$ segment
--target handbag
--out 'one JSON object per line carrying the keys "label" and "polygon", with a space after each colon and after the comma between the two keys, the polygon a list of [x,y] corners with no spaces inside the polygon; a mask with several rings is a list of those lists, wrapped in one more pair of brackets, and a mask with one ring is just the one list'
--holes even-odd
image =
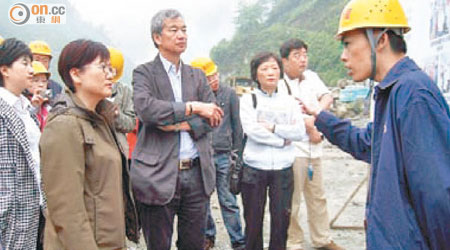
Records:
{"label": "handbag", "polygon": [[[243,172],[243,159],[242,155],[248,138],[246,134],[244,134],[244,137],[242,142],[242,146],[241,150],[233,150],[231,153],[231,161],[230,165],[228,178],[229,188],[230,192],[235,195],[239,194],[241,191],[241,183]],[[255,93],[251,93],[252,99],[253,108],[256,109],[257,105],[257,99]]]}
{"label": "handbag", "polygon": [[243,165],[242,160],[238,153],[234,151],[232,151],[230,155],[231,159],[231,160],[228,179],[230,192],[235,195],[239,194],[241,190],[242,169]]}

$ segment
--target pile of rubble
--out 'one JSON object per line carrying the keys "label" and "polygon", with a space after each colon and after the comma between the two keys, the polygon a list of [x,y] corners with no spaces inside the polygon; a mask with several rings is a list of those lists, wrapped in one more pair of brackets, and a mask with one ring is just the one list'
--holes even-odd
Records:
{"label": "pile of rubble", "polygon": [[331,110],[335,115],[341,118],[358,118],[367,117],[369,114],[369,100],[370,99],[366,98],[369,92],[369,86],[364,82],[355,82],[351,80],[346,79],[342,79],[337,82],[337,87],[332,89],[332,93],[334,101]]}

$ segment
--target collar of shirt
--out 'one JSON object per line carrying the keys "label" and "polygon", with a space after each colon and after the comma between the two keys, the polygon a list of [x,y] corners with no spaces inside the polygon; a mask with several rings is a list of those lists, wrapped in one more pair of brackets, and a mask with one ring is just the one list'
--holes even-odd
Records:
{"label": "collar of shirt", "polygon": [[405,56],[405,57],[398,61],[389,71],[385,77],[380,83],[375,86],[374,98],[375,100],[377,96],[380,91],[383,91],[397,83],[400,76],[406,71],[411,71],[420,70],[420,68],[416,65],[414,61],[409,58],[410,57]]}
{"label": "collar of shirt", "polygon": [[159,55],[164,68],[167,73],[168,74],[172,74],[178,76],[181,74],[181,70],[182,64],[180,59],[179,65],[179,69],[177,73],[176,68],[176,66],[165,58],[160,54]]}
{"label": "collar of shirt", "polygon": [[270,94],[260,88],[255,89],[262,95],[270,98],[271,97],[275,97],[277,96],[277,92],[275,91],[271,93],[273,94]]}
{"label": "collar of shirt", "polygon": [[377,88],[383,90],[389,87],[395,83],[398,79],[405,71],[409,71],[420,70],[420,69],[409,57],[405,56],[405,57],[398,61],[390,70],[382,81],[377,86]]}
{"label": "collar of shirt", "polygon": [[299,84],[299,80],[298,78],[292,79],[291,80],[287,74],[284,74],[284,77],[283,77],[286,82],[292,84]]}
{"label": "collar of shirt", "polygon": [[30,102],[27,98],[22,95],[19,96],[19,97],[15,95],[4,87],[0,87],[0,97],[5,100],[6,103],[18,111],[27,111],[30,106]]}

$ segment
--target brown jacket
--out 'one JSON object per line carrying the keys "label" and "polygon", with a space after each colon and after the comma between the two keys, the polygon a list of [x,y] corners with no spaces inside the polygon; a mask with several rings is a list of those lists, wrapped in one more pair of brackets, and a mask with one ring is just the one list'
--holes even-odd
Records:
{"label": "brown jacket", "polygon": [[80,100],[73,95],[71,91],[66,90],[66,94],[57,101],[49,117],[40,142],[43,187],[47,198],[47,218],[44,239],[44,248],[48,250],[79,249],[87,250],[96,249],[125,249],[126,221],[128,229],[127,236],[137,242],[137,221],[136,212],[131,194],[127,168],[124,153],[118,145],[114,130],[111,125],[113,120],[112,104],[108,101],[104,100],[97,105],[97,112],[88,111]]}

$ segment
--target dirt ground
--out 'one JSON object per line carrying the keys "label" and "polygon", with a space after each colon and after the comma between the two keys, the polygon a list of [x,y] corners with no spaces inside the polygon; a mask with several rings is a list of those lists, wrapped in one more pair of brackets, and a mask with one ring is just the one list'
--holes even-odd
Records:
{"label": "dirt ground", "polygon": [[[367,181],[363,182],[366,177],[369,170],[368,165],[360,161],[354,160],[350,155],[345,153],[329,143],[325,141],[323,163],[323,175],[327,197],[329,217],[332,221],[347,202],[348,205],[337,218],[333,224],[335,228],[331,228],[331,236],[334,241],[348,250],[354,250],[365,249],[365,236],[363,229],[346,229],[341,227],[363,227],[364,210],[367,191]],[[231,250],[228,234],[225,229],[221,215],[216,193],[212,194],[211,208],[216,224],[217,233],[215,250]],[[309,230],[307,225],[306,210],[303,202],[301,212],[301,224],[305,232],[305,237],[304,250],[313,250],[309,236]],[[266,213],[264,225],[264,238],[265,246],[268,246],[270,231],[270,220],[269,212],[266,206]],[[146,249],[143,238],[139,246],[130,243],[129,249],[137,250]],[[352,199],[348,199],[355,191],[361,183],[361,188],[356,192]],[[176,249],[175,245],[176,235],[174,235],[173,240],[172,249]],[[242,207],[241,201],[239,196],[239,205]],[[244,220],[242,219],[244,227]]]}

